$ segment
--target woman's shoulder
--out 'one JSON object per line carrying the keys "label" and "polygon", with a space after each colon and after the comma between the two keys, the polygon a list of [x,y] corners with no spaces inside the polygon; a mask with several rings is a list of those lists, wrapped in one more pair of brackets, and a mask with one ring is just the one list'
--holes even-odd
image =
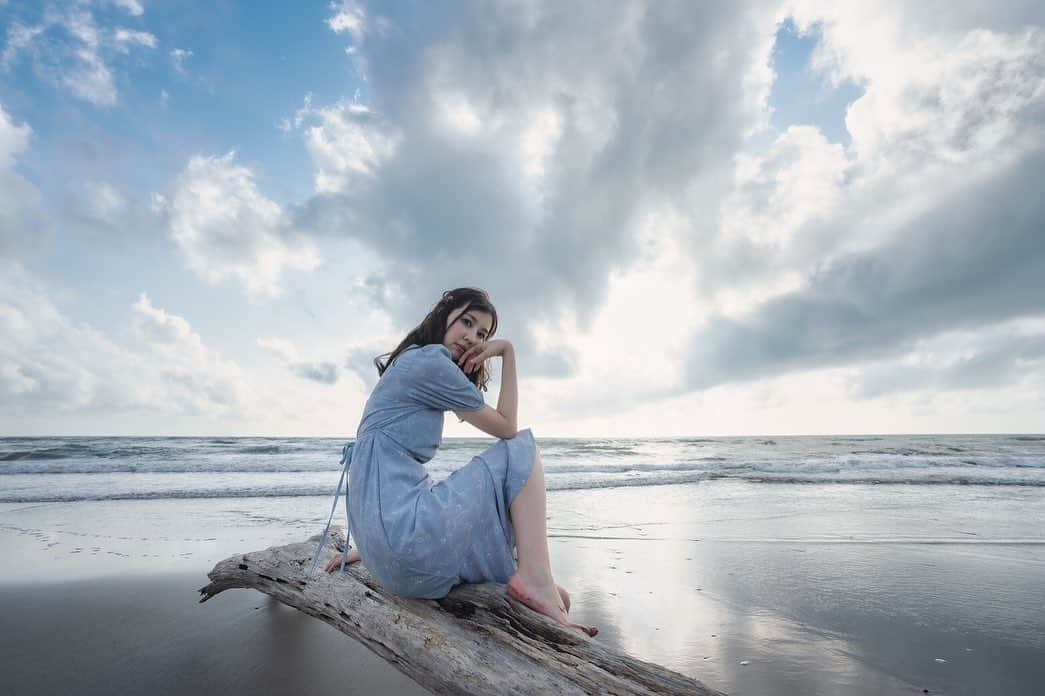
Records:
{"label": "woman's shoulder", "polygon": [[429,357],[439,357],[452,358],[451,352],[443,344],[429,344],[420,348],[420,352]]}
{"label": "woman's shoulder", "polygon": [[412,345],[406,348],[397,358],[397,362],[404,363],[408,363],[416,361],[437,361],[444,359],[452,361],[452,356],[449,350],[441,344],[429,344],[424,346]]}

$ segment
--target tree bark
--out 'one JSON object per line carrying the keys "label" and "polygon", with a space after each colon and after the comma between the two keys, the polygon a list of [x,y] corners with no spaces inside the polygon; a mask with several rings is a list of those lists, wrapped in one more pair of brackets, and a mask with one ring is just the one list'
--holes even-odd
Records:
{"label": "tree bark", "polygon": [[360,562],[346,567],[344,574],[323,572],[323,565],[343,549],[343,532],[333,529],[312,579],[305,577],[319,535],[307,541],[234,556],[218,563],[208,575],[211,583],[200,589],[201,603],[229,588],[254,588],[287,605],[322,620],[354,638],[434,694],[684,694],[711,695],[720,694],[690,677],[609,649],[578,631],[566,628],[510,598],[503,583],[461,584],[439,601],[402,598],[385,591]]}

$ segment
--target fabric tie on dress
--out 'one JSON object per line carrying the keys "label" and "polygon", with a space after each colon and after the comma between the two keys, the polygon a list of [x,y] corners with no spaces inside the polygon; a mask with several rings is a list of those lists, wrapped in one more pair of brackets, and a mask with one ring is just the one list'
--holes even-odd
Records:
{"label": "fabric tie on dress", "polygon": [[[307,577],[311,578],[322,550],[328,537],[329,531],[340,494],[351,465],[352,453],[355,443],[351,441],[343,447],[341,460],[342,470],[334,497],[331,511],[321,539],[313,556]],[[343,572],[350,547],[349,541],[350,537],[348,507],[348,488],[346,484],[345,488],[346,510],[345,543],[339,572]]]}

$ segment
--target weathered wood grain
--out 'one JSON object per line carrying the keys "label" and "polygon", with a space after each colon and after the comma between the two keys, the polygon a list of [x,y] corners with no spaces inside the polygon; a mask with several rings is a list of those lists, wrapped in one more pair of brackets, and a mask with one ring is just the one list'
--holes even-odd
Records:
{"label": "weathered wood grain", "polygon": [[435,694],[720,694],[690,677],[612,650],[578,631],[565,628],[507,596],[503,583],[461,584],[440,601],[401,598],[385,591],[360,562],[346,567],[345,574],[326,574],[321,567],[343,549],[343,532],[334,529],[312,579],[305,577],[318,536],[303,542],[235,556],[218,563],[208,575],[211,583],[200,589],[201,603],[230,588],[253,588],[325,622],[357,640]]}

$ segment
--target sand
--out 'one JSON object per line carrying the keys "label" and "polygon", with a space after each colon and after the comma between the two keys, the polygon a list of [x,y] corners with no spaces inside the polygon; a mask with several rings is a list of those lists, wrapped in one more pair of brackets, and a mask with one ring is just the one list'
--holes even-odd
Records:
{"label": "sand", "polygon": [[67,693],[72,694],[176,694],[223,695],[242,693],[285,694],[423,694],[428,692],[358,644],[324,624],[253,591],[231,590],[200,606],[195,588],[202,583],[197,575],[156,575],[64,582],[3,585],[0,590],[4,629],[0,637],[0,653],[3,657],[3,694]]}

